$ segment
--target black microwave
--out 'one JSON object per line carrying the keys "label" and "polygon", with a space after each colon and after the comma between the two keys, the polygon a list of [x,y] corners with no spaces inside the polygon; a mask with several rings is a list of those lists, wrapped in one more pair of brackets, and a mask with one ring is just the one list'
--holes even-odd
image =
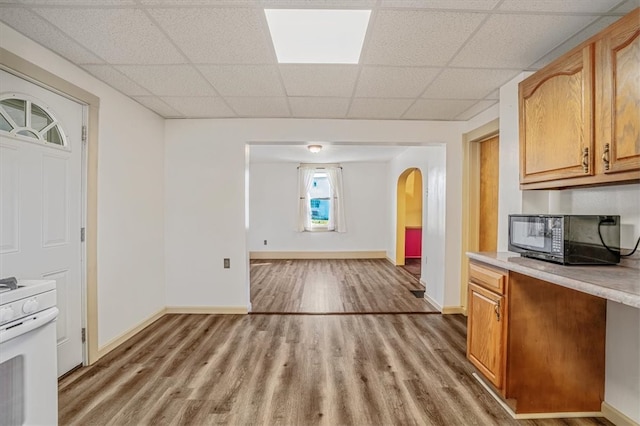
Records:
{"label": "black microwave", "polygon": [[535,215],[515,214],[509,216],[509,231],[508,246],[509,251],[520,253],[524,257],[528,257],[568,265],[611,265],[620,263],[620,216],[604,215]]}

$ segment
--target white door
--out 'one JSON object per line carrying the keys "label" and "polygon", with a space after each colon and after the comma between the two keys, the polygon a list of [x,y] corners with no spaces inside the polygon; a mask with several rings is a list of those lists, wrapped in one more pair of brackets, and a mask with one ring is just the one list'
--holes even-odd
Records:
{"label": "white door", "polygon": [[83,304],[81,227],[83,222],[82,193],[82,132],[84,109],[82,105],[4,71],[0,70],[0,277],[14,276],[19,279],[55,279],[57,283],[57,303],[60,313],[57,322],[58,376],[83,363],[82,322]]}

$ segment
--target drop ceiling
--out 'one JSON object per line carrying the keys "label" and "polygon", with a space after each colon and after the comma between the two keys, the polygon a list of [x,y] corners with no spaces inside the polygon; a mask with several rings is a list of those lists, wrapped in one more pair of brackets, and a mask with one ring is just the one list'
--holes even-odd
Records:
{"label": "drop ceiling", "polygon": [[[166,118],[257,118],[280,117],[307,118],[439,120],[466,120],[497,103],[499,87],[524,70],[538,69],[639,5],[639,0],[238,0],[0,0],[0,20],[21,33],[62,56],[131,98]],[[295,8],[372,9],[360,63],[353,65],[278,64],[265,18],[264,8]]]}

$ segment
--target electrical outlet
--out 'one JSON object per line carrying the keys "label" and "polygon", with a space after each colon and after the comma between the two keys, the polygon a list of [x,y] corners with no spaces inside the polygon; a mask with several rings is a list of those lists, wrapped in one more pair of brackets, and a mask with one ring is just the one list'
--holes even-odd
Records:
{"label": "electrical outlet", "polygon": [[265,247],[267,245],[267,241],[265,238],[264,243]]}
{"label": "electrical outlet", "polygon": [[610,216],[600,216],[600,220],[599,224],[601,225],[612,226],[616,224],[616,221],[614,217]]}
{"label": "electrical outlet", "polygon": [[223,265],[225,269],[231,268],[230,267],[230,259],[228,258],[224,258],[223,261]]}

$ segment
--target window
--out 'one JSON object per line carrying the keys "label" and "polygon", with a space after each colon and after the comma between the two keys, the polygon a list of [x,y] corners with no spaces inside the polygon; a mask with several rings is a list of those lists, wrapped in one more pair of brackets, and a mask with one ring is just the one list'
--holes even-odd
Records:
{"label": "window", "polygon": [[300,189],[299,200],[298,230],[301,232],[306,231],[331,231],[346,232],[342,195],[342,168],[338,165],[327,165],[317,166],[304,164],[299,166],[299,185]]}
{"label": "window", "polygon": [[47,112],[45,107],[37,105],[29,100],[12,97],[8,97],[0,100],[0,130],[8,133],[13,136],[24,136],[42,142],[62,146],[66,146],[66,140],[57,120],[56,120]]}
{"label": "window", "polygon": [[314,171],[312,187],[309,193],[311,229],[312,230],[328,229],[332,212],[331,206],[332,194],[328,178],[326,172]]}

